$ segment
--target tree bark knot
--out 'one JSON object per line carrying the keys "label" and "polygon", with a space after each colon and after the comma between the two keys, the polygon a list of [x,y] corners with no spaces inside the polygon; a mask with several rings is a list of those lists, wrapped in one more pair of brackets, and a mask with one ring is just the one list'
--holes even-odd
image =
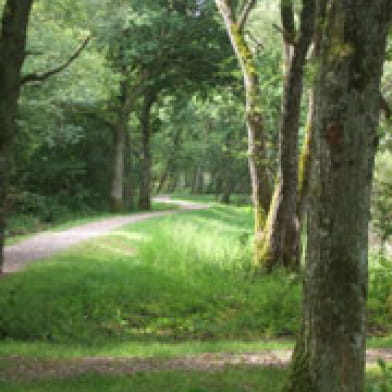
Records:
{"label": "tree bark knot", "polygon": [[342,143],[343,141],[344,129],[342,125],[338,123],[332,123],[327,126],[325,133],[325,137],[329,145],[338,145]]}

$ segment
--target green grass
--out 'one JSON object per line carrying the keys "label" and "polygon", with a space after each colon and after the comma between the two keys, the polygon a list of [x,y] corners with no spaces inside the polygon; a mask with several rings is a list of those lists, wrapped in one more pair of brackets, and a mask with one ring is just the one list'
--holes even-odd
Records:
{"label": "green grass", "polygon": [[194,194],[187,192],[176,192],[178,193],[171,194],[170,197],[175,200],[186,200],[194,202],[213,203],[218,203],[218,200],[215,194]]}
{"label": "green grass", "polygon": [[46,359],[63,359],[89,357],[111,357],[115,358],[124,357],[137,357],[170,358],[207,353],[253,353],[265,350],[286,349],[293,349],[294,342],[288,339],[272,340],[244,341],[230,340],[202,341],[195,340],[182,342],[161,342],[157,341],[145,342],[142,341],[120,342],[95,346],[91,346],[71,344],[59,344],[47,342],[32,342],[14,341],[10,339],[3,341],[0,345],[0,357],[12,356],[16,353],[20,356],[33,358]]}
{"label": "green grass", "polygon": [[[228,366],[222,370],[212,371],[179,371],[141,372],[128,376],[124,374],[116,375],[106,375],[95,373],[87,373],[81,376],[25,382],[19,381],[0,381],[0,390],[10,392],[118,392],[122,391],[147,392],[276,392],[281,391],[285,383],[286,371],[279,368],[271,368]],[[366,392],[387,392],[391,390],[392,381],[389,377],[384,375],[376,368],[367,372]]]}
{"label": "green grass", "polygon": [[251,223],[251,214],[248,208],[217,207],[207,211],[195,211],[142,222],[116,232],[111,236],[86,243],[48,261],[34,264],[25,271],[3,279],[0,289],[0,334],[5,338],[24,341],[87,345],[104,345],[108,343],[130,341],[154,341],[167,342],[193,340],[251,340],[290,334],[296,329],[299,317],[300,285],[288,277],[277,274],[253,281],[250,276],[248,227]]}
{"label": "green grass", "polygon": [[[189,200],[195,202],[211,203],[215,203],[219,204],[219,199],[220,195],[210,194],[195,194],[188,192],[179,192],[171,195],[172,199],[182,199]],[[251,199],[250,195],[242,194],[233,194],[231,197],[231,204],[239,206],[246,205],[251,205]]]}
{"label": "green grass", "polygon": [[[277,273],[254,280],[251,273],[252,212],[249,207],[214,206],[207,210],[195,211],[143,221],[116,231],[109,236],[85,243],[42,263],[35,263],[25,271],[3,278],[0,282],[0,336],[4,338],[0,345],[0,356],[16,355],[45,358],[61,358],[87,356],[143,356],[168,357],[207,352],[250,352],[270,348],[290,348],[299,324],[301,296],[300,278]],[[370,293],[370,321],[387,331],[391,322],[390,298],[392,293],[388,270],[379,263],[377,271],[372,267]],[[392,339],[372,338],[369,345],[392,347]],[[278,339],[276,343],[265,340]]]}
{"label": "green grass", "polygon": [[282,385],[282,370],[276,369],[244,368],[227,368],[220,371],[203,372],[199,371],[170,371],[146,373],[139,373],[133,376],[106,376],[95,374],[89,374],[71,379],[43,381],[25,383],[17,382],[0,382],[0,389],[9,392],[80,392],[95,392],[99,391],[112,392],[128,391],[141,392],[254,392],[272,392],[279,391]]}

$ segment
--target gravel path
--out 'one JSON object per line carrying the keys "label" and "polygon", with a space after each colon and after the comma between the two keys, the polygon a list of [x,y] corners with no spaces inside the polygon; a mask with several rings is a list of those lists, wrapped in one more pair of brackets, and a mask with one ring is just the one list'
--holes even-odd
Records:
{"label": "gravel path", "polygon": [[[64,360],[42,360],[15,356],[0,358],[0,380],[14,381],[29,381],[43,379],[61,379],[78,376],[90,372],[103,374],[130,375],[141,372],[176,370],[187,371],[207,371],[220,370],[227,366],[246,366],[283,367],[289,364],[291,357],[291,350],[266,350],[261,352],[240,354],[226,353],[208,353],[197,355],[192,355],[179,358],[165,359],[125,357],[121,358],[99,357],[83,358]],[[367,365],[375,364],[378,359],[382,358],[386,361],[392,361],[392,349],[367,349]],[[1,367],[1,361],[7,362],[6,366]]]}
{"label": "gravel path", "polygon": [[125,225],[156,217],[178,213],[191,210],[205,209],[209,206],[205,204],[199,204],[181,200],[173,200],[166,196],[160,196],[153,199],[161,203],[167,203],[179,205],[179,209],[166,211],[140,213],[129,215],[117,216],[100,220],[85,224],[61,231],[50,231],[37,234],[29,238],[14,245],[6,246],[4,252],[4,261],[3,272],[7,273],[19,271],[29,263],[40,260],[49,258],[56,253],[66,250],[74,245],[84,241],[108,234],[111,231]]}

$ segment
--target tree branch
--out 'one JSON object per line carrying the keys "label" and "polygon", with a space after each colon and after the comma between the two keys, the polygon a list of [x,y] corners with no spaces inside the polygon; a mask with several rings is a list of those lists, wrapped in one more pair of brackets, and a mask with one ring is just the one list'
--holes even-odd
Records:
{"label": "tree branch", "polygon": [[251,31],[246,31],[245,33],[251,41],[255,44],[256,48],[256,52],[258,52],[260,50],[264,49],[264,47],[263,43],[256,39]]}
{"label": "tree branch", "polygon": [[286,33],[286,31],[276,24],[273,24],[272,27],[276,30],[281,34],[282,34],[284,40],[288,43],[293,46],[296,46],[296,44],[295,40],[291,39]]}
{"label": "tree branch", "polygon": [[42,82],[54,75],[61,72],[69,66],[74,60],[78,58],[84,49],[85,49],[92,37],[90,34],[82,43],[72,55],[71,57],[62,64],[48,71],[40,73],[33,73],[25,75],[21,78],[20,84],[23,85],[30,83],[38,82]]}
{"label": "tree branch", "polygon": [[244,27],[248,18],[249,14],[255,5],[257,0],[248,0],[244,5],[241,10],[238,18],[237,21],[239,31],[243,30]]}
{"label": "tree branch", "polygon": [[293,4],[293,0],[281,0],[280,6],[282,26],[283,28],[284,34],[283,38],[290,44],[295,41],[295,35],[296,37]]}
{"label": "tree branch", "polygon": [[228,1],[226,0],[215,0],[215,3],[222,16],[226,26],[227,30],[229,31],[230,29],[234,24],[235,23],[233,11]]}
{"label": "tree branch", "polygon": [[380,111],[384,113],[385,119],[390,120],[391,116],[391,110],[389,105],[382,93],[380,93],[379,104]]}
{"label": "tree branch", "polygon": [[25,53],[25,57],[29,56],[42,55],[44,54],[44,52],[38,51],[26,50]]}
{"label": "tree branch", "polygon": [[112,131],[116,130],[115,129],[115,124],[95,112],[89,111],[82,111],[77,114],[88,117],[92,119],[100,122],[106,126],[106,127]]}

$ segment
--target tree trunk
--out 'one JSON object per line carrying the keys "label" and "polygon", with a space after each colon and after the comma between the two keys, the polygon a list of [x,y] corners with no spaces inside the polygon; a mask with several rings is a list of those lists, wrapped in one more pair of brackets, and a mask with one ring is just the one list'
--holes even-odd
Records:
{"label": "tree trunk", "polygon": [[126,136],[128,125],[128,116],[124,116],[124,113],[121,111],[118,116],[118,120],[116,125],[113,130],[114,148],[111,189],[111,211],[115,213],[123,211],[124,206],[123,202],[124,192],[124,159]]}
{"label": "tree trunk", "polygon": [[204,193],[204,188],[203,169],[204,164],[203,166],[199,166],[196,168],[195,175],[195,180],[194,193],[199,194],[200,194]]}
{"label": "tree trunk", "polygon": [[152,163],[150,139],[151,135],[151,122],[150,124],[151,109],[156,97],[155,95],[148,91],[145,94],[141,111],[140,122],[142,141],[142,151],[141,172],[139,200],[139,208],[143,210],[151,210],[151,167]]}
{"label": "tree trunk", "polygon": [[128,128],[128,131],[125,136],[126,136],[125,145],[125,152],[124,163],[125,167],[124,174],[125,178],[124,193],[125,208],[128,210],[133,210],[134,206],[134,195],[135,191],[134,176],[134,165],[131,146],[131,138],[130,131]]}
{"label": "tree trunk", "polygon": [[120,85],[120,89],[121,93],[119,98],[118,107],[117,120],[115,125],[113,128],[113,162],[112,171],[111,194],[111,208],[112,212],[121,212],[124,208],[124,197],[126,181],[125,180],[125,155],[127,140],[129,141],[129,130],[128,123],[130,114],[133,108],[133,102],[135,98],[135,88],[130,88],[130,82],[125,74],[123,75],[124,79]]}
{"label": "tree trunk", "polygon": [[[265,269],[270,270],[276,266],[280,266],[292,269],[297,269],[299,265],[299,246],[300,240],[297,213],[298,161],[298,146],[299,126],[304,68],[306,61],[306,57],[313,35],[314,28],[315,4],[313,0],[303,0],[303,6],[301,18],[301,29],[299,38],[294,47],[291,57],[287,62],[289,64],[285,78],[282,108],[282,116],[280,132],[280,165],[279,182],[272,201],[264,233],[265,244],[262,253],[262,262]],[[285,9],[289,3],[287,0],[282,0],[282,18],[284,23]],[[286,47],[290,38],[285,37]],[[284,34],[295,35],[292,31]]]}
{"label": "tree trunk", "polygon": [[17,112],[17,107],[20,91],[21,69],[25,58],[26,36],[26,32],[30,13],[33,0],[7,0],[3,8],[3,14],[1,19],[0,46],[0,274],[2,270],[5,222],[5,204],[7,193],[9,156],[11,152],[11,146],[16,127],[15,123]]}
{"label": "tree trunk", "polygon": [[308,113],[306,125],[306,133],[304,143],[301,154],[299,164],[298,185],[297,214],[299,225],[299,229],[301,230],[306,215],[310,193],[310,189],[314,157],[314,146],[315,142],[314,131],[314,102],[313,91],[311,91],[309,96]]}
{"label": "tree trunk", "polygon": [[272,192],[271,187],[272,182],[267,163],[265,141],[265,132],[263,118],[261,98],[261,94],[257,72],[257,68],[250,50],[244,38],[243,29],[248,14],[255,2],[250,1],[246,2],[240,17],[236,20],[228,0],[214,0],[221,14],[234,51],[236,55],[242,71],[246,96],[246,120],[248,135],[248,157],[254,208],[255,234],[255,263],[259,265],[262,256],[263,240],[263,230],[266,216],[270,205]]}
{"label": "tree trunk", "polygon": [[[177,168],[177,159],[178,159],[177,155],[178,149],[180,142],[182,133],[182,129],[178,128],[175,132],[173,137],[172,144],[171,152],[169,157],[164,171],[159,181],[156,191],[159,194],[164,188],[170,177],[174,175]],[[168,188],[170,187],[165,187]]]}
{"label": "tree trunk", "polygon": [[379,116],[378,109],[380,83],[387,31],[392,15],[392,5],[390,0],[342,0],[325,2],[326,7],[319,10],[318,20],[322,26],[319,60],[315,82],[315,111],[314,128],[317,159],[315,163],[308,219],[308,243],[307,247],[302,334],[298,341],[286,390],[292,392],[362,392],[364,387],[366,315],[368,222],[369,218],[371,185],[375,148],[375,134]]}
{"label": "tree trunk", "polygon": [[230,203],[232,192],[233,187],[231,181],[227,180],[225,181],[224,182],[223,191],[221,196],[220,201],[221,202],[225,204],[230,204]]}

